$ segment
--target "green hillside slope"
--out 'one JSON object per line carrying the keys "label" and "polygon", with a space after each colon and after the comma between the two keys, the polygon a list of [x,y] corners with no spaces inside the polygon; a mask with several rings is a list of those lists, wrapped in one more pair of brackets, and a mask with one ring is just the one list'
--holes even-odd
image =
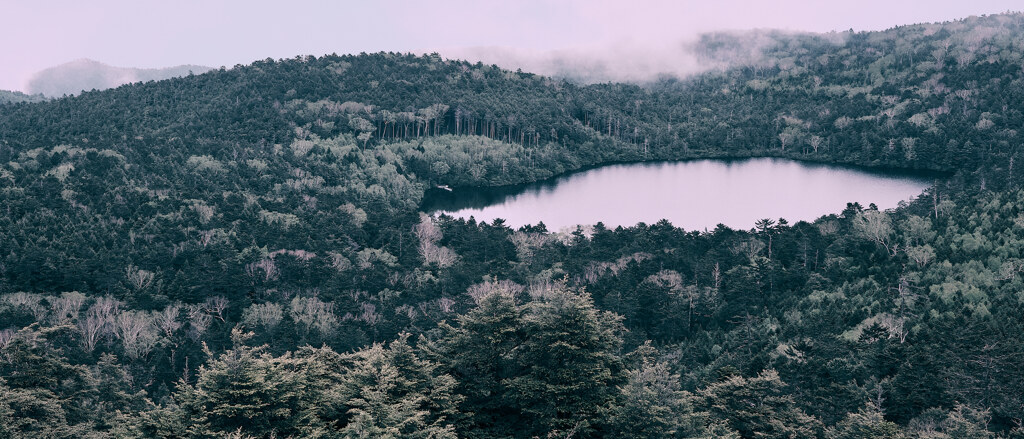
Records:
{"label": "green hillside slope", "polygon": [[[103,437],[549,437],[1010,437],[1024,419],[1024,297],[1022,290],[1024,197],[1020,187],[1024,93],[1024,15],[1005,14],[861,33],[797,34],[765,32],[707,34],[696,44],[708,65],[723,66],[696,76],[647,84],[586,85],[432,56],[384,53],[273,60],[43,102],[0,106],[0,414],[0,436]],[[811,223],[764,220],[751,230],[684,231],[668,223],[562,233],[422,215],[417,208],[432,185],[489,186],[528,182],[607,162],[770,155],[822,162],[939,171],[948,176],[916,201],[889,212],[857,205]]]}

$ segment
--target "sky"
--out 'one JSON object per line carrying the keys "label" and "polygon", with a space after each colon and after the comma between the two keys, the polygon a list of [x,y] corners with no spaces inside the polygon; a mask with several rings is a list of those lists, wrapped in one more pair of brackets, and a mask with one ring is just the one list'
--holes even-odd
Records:
{"label": "sky", "polygon": [[155,68],[186,64],[229,67],[267,58],[291,58],[297,55],[386,51],[430,51],[465,56],[480,53],[481,48],[493,48],[492,53],[534,53],[583,50],[593,54],[606,46],[626,50],[664,45],[707,31],[764,28],[819,32],[854,30],[880,30],[903,24],[939,21],[1024,9],[1022,0],[865,0],[836,2],[827,0],[674,0],[560,0],[468,0],[262,1],[175,0],[171,1],[128,0],[0,0],[4,24],[0,29],[0,89],[22,90],[33,72],[84,57],[120,67]]}

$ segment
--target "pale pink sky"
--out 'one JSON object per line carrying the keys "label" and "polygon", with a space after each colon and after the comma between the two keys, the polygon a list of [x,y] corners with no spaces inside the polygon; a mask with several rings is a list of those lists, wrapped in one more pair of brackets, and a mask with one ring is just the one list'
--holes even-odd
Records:
{"label": "pale pink sky", "polygon": [[272,2],[255,0],[239,1],[190,0],[161,1],[119,0],[36,0],[32,1],[0,0],[0,14],[5,18],[0,30],[0,89],[22,89],[32,72],[80,58],[89,58],[120,67],[162,67],[184,64],[228,66],[266,58],[289,58],[299,54],[352,53],[386,50],[411,51],[486,46],[504,47],[522,51],[543,51],[601,47],[605,45],[655,45],[684,38],[699,32],[724,29],[774,28],[823,32],[834,30],[877,30],[903,24],[944,20],[1023,9],[1021,0],[861,0],[857,1],[799,0],[612,1],[608,0],[464,0],[442,1],[402,0],[338,1],[295,0]]}

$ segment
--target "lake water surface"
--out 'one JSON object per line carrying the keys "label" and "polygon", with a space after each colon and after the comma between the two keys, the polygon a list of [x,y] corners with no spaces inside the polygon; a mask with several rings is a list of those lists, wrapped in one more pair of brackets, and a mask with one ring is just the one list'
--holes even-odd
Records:
{"label": "lake water surface", "polygon": [[687,230],[713,229],[720,223],[733,228],[750,229],[759,218],[785,218],[791,223],[801,220],[813,220],[823,215],[841,212],[849,202],[858,202],[865,206],[874,203],[881,209],[896,207],[899,201],[917,197],[935,181],[920,174],[870,171],[856,168],[814,164],[783,159],[757,158],[742,160],[702,160],[611,165],[561,176],[544,182],[498,188],[458,188],[450,192],[437,189],[429,191],[423,203],[425,211],[490,222],[501,217],[512,228],[543,222],[551,232],[565,227],[602,222],[609,228],[634,225],[639,222],[651,224],[663,219]]}

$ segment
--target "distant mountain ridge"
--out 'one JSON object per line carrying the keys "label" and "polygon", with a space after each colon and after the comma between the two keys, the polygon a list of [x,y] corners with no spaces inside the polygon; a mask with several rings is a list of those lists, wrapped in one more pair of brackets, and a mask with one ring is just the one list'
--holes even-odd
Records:
{"label": "distant mountain ridge", "polygon": [[169,79],[175,77],[187,76],[190,72],[194,74],[200,74],[213,69],[212,67],[193,65],[185,65],[163,68],[148,69],[111,66],[91,59],[80,59],[36,72],[29,81],[27,88],[28,94],[42,94],[49,97],[57,97],[77,94],[83,91],[107,89],[134,82]]}
{"label": "distant mountain ridge", "polygon": [[39,102],[47,100],[47,97],[38,94],[30,95],[22,93],[18,91],[0,90],[0,104],[27,102]]}

